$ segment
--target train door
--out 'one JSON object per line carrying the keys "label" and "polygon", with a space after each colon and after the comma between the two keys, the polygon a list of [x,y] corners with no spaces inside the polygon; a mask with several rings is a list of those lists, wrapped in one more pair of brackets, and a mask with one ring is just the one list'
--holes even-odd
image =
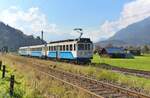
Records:
{"label": "train door", "polygon": [[27,56],[30,56],[31,54],[31,50],[29,46],[27,49]]}
{"label": "train door", "polygon": [[47,54],[48,48],[46,44],[42,47],[42,55],[45,59],[47,56]]}
{"label": "train door", "polygon": [[59,60],[59,53],[60,49],[58,44],[56,50],[56,59]]}

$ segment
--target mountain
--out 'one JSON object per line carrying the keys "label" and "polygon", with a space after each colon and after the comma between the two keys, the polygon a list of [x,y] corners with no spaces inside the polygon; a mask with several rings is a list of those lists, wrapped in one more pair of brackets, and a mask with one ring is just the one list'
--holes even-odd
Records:
{"label": "mountain", "polygon": [[111,45],[116,46],[127,46],[129,44],[121,40],[104,40],[106,41],[101,41],[96,43],[96,45],[100,45],[101,47],[105,47],[111,44]]}
{"label": "mountain", "polygon": [[23,46],[34,45],[38,45],[43,43],[47,43],[39,38],[34,38],[31,34],[31,36],[26,35],[21,31],[5,24],[2,22],[0,22],[0,49],[4,47],[8,47],[9,50],[16,50],[20,47]]}
{"label": "mountain", "polygon": [[120,44],[124,45],[124,44],[128,45],[126,44],[131,45],[150,45],[150,17],[147,18],[139,22],[135,23],[134,23],[130,25],[125,28],[124,28],[119,31],[113,36],[107,40],[102,42],[99,42],[99,44],[106,43],[113,43],[114,41],[118,43],[114,43],[114,45],[119,43]]}

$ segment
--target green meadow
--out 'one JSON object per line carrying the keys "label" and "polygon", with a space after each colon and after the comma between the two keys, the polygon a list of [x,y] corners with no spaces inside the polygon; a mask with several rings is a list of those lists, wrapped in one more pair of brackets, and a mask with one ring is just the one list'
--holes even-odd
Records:
{"label": "green meadow", "polygon": [[125,68],[134,69],[143,70],[150,71],[150,54],[146,54],[142,56],[135,56],[135,58],[133,59],[127,59],[113,58],[101,57],[98,55],[94,55],[92,62],[95,63],[104,63],[109,64],[113,66],[121,67]]}

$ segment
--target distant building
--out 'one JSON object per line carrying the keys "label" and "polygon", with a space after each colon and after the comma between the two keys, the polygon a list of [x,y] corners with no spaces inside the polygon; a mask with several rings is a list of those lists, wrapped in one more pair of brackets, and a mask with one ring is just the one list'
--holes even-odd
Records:
{"label": "distant building", "polygon": [[136,56],[140,56],[141,54],[141,49],[129,49],[128,51],[132,54]]}
{"label": "distant building", "polygon": [[104,57],[117,58],[131,58],[132,57],[133,59],[133,55],[129,53],[128,54],[124,48],[112,47],[110,48],[103,48],[100,53],[100,55]]}

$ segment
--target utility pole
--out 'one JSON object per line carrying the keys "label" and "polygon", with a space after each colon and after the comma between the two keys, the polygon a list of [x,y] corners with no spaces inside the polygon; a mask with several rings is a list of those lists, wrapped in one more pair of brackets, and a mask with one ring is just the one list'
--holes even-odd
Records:
{"label": "utility pole", "polygon": [[43,29],[41,32],[41,38],[43,41]]}

